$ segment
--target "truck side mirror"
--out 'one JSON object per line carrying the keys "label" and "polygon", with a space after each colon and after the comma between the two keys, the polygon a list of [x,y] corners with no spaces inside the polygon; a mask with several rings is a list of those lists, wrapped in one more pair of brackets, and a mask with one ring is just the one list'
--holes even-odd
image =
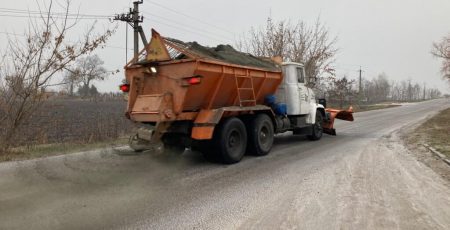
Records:
{"label": "truck side mirror", "polygon": [[318,100],[318,104],[320,104],[324,106],[326,109],[327,105],[326,99],[322,98]]}

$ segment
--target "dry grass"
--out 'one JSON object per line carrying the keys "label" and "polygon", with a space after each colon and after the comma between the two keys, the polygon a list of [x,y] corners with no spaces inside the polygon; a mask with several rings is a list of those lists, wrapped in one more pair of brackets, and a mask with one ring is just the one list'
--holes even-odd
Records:
{"label": "dry grass", "polygon": [[440,112],[440,113],[425,122],[413,131],[411,135],[407,138],[409,143],[424,144],[428,144],[436,149],[450,158],[450,108]]}
{"label": "dry grass", "polygon": [[37,145],[30,147],[18,147],[13,149],[8,153],[0,154],[0,162],[11,161],[16,161],[32,159],[53,156],[61,155],[92,150],[104,148],[120,146],[124,145],[128,143],[128,137],[122,137],[116,140],[112,141],[99,142],[90,144],[82,143],[63,143],[49,144]]}
{"label": "dry grass", "polygon": [[[113,141],[121,136],[128,135],[133,127],[133,123],[125,117],[126,102],[122,100],[100,101],[95,101],[71,99],[63,100],[64,99],[46,101],[41,108],[34,113],[30,120],[26,122],[18,129],[16,134],[11,141],[13,147],[30,146],[50,144],[79,143],[85,143],[87,144],[99,142]],[[0,137],[4,134],[0,128]]]}
{"label": "dry grass", "polygon": [[[402,106],[398,104],[391,104],[385,103],[387,104],[379,104],[363,105],[351,104],[353,105],[345,104],[342,109],[348,109],[351,105],[353,108],[354,112],[361,112],[375,110],[391,108],[396,107]],[[338,105],[334,104],[330,104],[326,107],[339,109],[341,107]]]}
{"label": "dry grass", "polygon": [[364,105],[358,106],[355,108],[354,109],[355,112],[359,112],[375,110],[391,108],[398,107],[402,105],[396,104],[375,104],[373,105]]}

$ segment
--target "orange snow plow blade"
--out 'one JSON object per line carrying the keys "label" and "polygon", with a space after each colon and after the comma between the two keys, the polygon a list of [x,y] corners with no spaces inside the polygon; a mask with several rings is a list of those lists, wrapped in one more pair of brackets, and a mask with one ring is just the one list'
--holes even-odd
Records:
{"label": "orange snow plow blade", "polygon": [[333,126],[334,126],[334,121],[335,119],[339,119],[349,121],[354,121],[353,114],[353,108],[351,107],[350,106],[348,110],[340,110],[336,109],[328,108],[325,110],[327,114],[327,120],[326,118],[323,124],[324,133],[326,133],[332,135],[336,135],[336,131]]}

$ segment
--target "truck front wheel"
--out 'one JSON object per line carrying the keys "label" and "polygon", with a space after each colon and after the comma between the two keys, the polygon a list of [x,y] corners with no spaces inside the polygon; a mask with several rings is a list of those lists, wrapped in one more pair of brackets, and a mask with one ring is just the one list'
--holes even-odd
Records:
{"label": "truck front wheel", "polygon": [[214,137],[214,141],[217,153],[217,154],[222,162],[227,164],[231,164],[239,162],[243,157],[245,153],[246,149],[247,141],[247,134],[245,126],[243,122],[237,118],[233,117],[225,120],[218,128],[216,133]]}
{"label": "truck front wheel", "polygon": [[267,155],[270,151],[273,145],[274,137],[274,131],[273,124],[269,116],[265,114],[260,114],[254,119],[253,119],[248,127],[248,136],[249,136],[247,149],[249,153],[258,156],[262,156]]}
{"label": "truck front wheel", "polygon": [[315,124],[312,125],[312,130],[311,135],[308,135],[308,138],[313,141],[320,140],[323,134],[323,126],[322,128],[323,118],[322,114],[320,111],[316,111],[316,117]]}

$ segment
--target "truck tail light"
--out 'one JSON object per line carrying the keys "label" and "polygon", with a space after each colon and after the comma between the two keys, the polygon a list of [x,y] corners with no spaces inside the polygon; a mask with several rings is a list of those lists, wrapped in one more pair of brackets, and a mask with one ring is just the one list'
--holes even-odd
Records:
{"label": "truck tail light", "polygon": [[192,76],[194,77],[184,78],[183,81],[182,85],[184,86],[197,85],[201,83],[201,76]]}
{"label": "truck tail light", "polygon": [[119,86],[120,90],[125,93],[128,93],[130,89],[130,85],[128,84],[123,84]]}
{"label": "truck tail light", "polygon": [[201,78],[199,77],[191,77],[193,78],[189,78],[188,81],[189,84],[192,85],[200,84],[201,82]]}

